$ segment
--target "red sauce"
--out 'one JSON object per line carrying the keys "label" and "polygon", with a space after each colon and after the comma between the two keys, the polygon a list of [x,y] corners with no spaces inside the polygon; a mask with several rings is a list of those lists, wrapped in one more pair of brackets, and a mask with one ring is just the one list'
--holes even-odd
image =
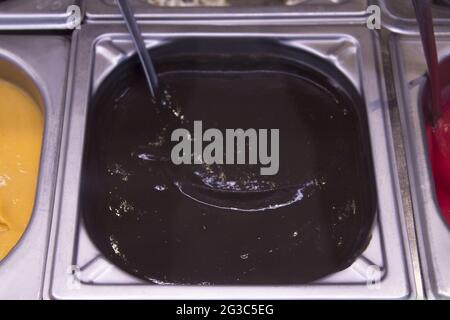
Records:
{"label": "red sauce", "polygon": [[443,114],[436,127],[434,129],[429,123],[427,126],[427,135],[430,157],[434,179],[437,198],[442,214],[448,225],[450,226],[450,100],[444,108]]}

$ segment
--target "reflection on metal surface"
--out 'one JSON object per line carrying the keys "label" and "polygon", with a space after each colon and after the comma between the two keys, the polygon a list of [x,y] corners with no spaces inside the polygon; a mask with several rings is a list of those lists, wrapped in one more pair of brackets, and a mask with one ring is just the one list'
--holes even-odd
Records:
{"label": "reflection on metal surface", "polygon": [[[251,20],[256,18],[265,17],[297,17],[301,16],[310,19],[325,16],[332,16],[337,18],[350,17],[354,18],[359,17],[363,17],[367,15],[366,10],[369,4],[369,0],[248,0],[246,1],[240,0],[130,0],[130,4],[135,12],[138,19],[166,18],[173,18],[177,19],[182,18],[209,18],[217,17],[224,18],[241,18],[245,17]],[[115,0],[99,0],[97,1],[87,1],[86,6],[86,16],[90,19],[94,20],[101,19],[120,19],[119,11],[115,4]]]}
{"label": "reflection on metal surface", "polygon": [[154,6],[167,7],[222,7],[233,6],[240,7],[251,6],[255,7],[266,6],[296,6],[302,4],[315,4],[336,5],[340,4],[344,2],[348,2],[350,0],[144,0],[149,4]]}
{"label": "reflection on metal surface", "polygon": [[82,0],[7,0],[5,1],[0,1],[0,30],[44,30],[73,29],[79,27],[83,17],[82,6]]}

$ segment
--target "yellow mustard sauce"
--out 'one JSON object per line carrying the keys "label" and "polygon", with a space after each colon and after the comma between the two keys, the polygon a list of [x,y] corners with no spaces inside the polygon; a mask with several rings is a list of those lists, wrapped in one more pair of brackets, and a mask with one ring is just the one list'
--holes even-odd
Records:
{"label": "yellow mustard sauce", "polygon": [[0,79],[0,260],[4,259],[17,243],[24,232],[30,220],[34,205],[44,123],[42,111],[38,105],[25,91],[11,83]]}

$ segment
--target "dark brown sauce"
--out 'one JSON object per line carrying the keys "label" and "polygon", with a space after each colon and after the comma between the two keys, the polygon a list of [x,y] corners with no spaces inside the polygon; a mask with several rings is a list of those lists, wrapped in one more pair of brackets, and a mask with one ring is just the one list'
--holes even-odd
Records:
{"label": "dark brown sauce", "polygon": [[[201,284],[297,284],[311,281],[343,269],[350,265],[367,246],[375,212],[372,171],[363,107],[357,97],[337,89],[346,80],[337,73],[333,86],[327,77],[302,64],[262,54],[252,56],[217,54],[200,54],[196,55],[180,55],[159,60],[157,68],[164,93],[156,102],[151,99],[142,73],[135,60],[128,61],[111,74],[95,94],[89,115],[81,202],[84,222],[91,238],[104,255],[121,268],[136,276],[158,283]],[[259,176],[259,165],[225,165],[219,166],[191,165],[174,166],[170,161],[170,136],[173,130],[181,126],[192,131],[193,120],[202,120],[204,128],[280,129],[280,170],[276,176]],[[270,192],[259,194],[217,192],[192,188],[180,190],[178,182],[201,184],[209,177],[214,181],[213,187],[232,181],[243,191],[250,183],[261,189],[268,185],[275,186]],[[285,185],[294,186],[282,190]]]}

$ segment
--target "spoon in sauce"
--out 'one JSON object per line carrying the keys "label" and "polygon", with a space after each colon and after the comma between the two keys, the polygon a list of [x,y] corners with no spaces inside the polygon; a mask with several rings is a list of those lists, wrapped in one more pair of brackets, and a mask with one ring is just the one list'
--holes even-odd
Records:
{"label": "spoon in sauce", "polygon": [[434,30],[431,10],[429,2],[425,0],[413,0],[414,7],[419,27],[428,68],[428,75],[430,98],[430,102],[428,106],[430,118],[426,124],[428,144],[438,201],[447,224],[450,226],[450,101],[443,101],[442,95],[443,89],[441,82]]}
{"label": "spoon in sauce", "polygon": [[158,89],[158,80],[157,76],[152,60],[148,51],[147,50],[136,20],[127,0],[117,0],[117,2],[128,29],[131,35],[144,71],[148,84],[151,93],[153,97],[155,97]]}

